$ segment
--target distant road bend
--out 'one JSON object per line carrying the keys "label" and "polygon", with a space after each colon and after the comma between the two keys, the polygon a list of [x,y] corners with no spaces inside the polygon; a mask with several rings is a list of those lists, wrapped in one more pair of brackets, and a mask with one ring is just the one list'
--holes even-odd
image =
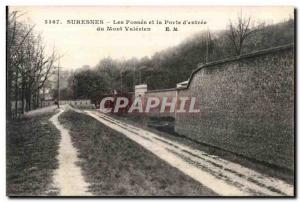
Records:
{"label": "distant road bend", "polygon": [[86,110],[85,113],[94,118],[103,124],[124,135],[144,147],[158,157],[192,178],[209,188],[218,194],[226,196],[254,196],[258,195],[267,196],[292,196],[294,191],[293,185],[291,185],[279,179],[267,176],[258,172],[235,163],[223,159],[217,156],[209,154],[205,152],[191,148],[187,146],[160,136],[153,133],[117,120],[97,111],[92,111]]}

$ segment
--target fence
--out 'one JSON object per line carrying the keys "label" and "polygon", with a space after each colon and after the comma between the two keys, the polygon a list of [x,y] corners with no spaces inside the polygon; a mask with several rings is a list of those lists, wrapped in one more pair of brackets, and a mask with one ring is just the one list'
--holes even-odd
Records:
{"label": "fence", "polygon": [[[90,100],[86,99],[81,99],[83,100],[60,100],[60,105],[68,104],[71,105],[79,107],[91,107],[93,106]],[[53,100],[45,100],[47,101],[42,101],[42,107],[51,106],[49,105],[54,105],[55,103],[55,101]]]}

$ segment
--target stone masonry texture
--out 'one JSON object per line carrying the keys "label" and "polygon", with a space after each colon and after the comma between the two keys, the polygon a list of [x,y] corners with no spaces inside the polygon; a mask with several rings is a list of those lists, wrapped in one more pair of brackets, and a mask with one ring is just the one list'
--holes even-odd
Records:
{"label": "stone masonry texture", "polygon": [[191,77],[187,89],[178,90],[178,96],[196,96],[200,104],[200,113],[196,114],[181,113],[176,113],[175,124],[175,131],[192,139],[211,145],[257,160],[292,170],[294,167],[294,78],[295,71],[294,64],[294,47],[290,44],[289,46],[279,47],[214,63],[204,65],[194,72]]}

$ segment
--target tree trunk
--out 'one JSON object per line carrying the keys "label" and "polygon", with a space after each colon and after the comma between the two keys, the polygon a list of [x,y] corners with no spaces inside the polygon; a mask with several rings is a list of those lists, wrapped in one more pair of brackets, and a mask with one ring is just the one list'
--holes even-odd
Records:
{"label": "tree trunk", "polygon": [[[10,45],[9,47],[7,43],[6,46],[6,54],[7,52],[6,59],[6,65],[7,63],[6,70],[6,115],[7,119],[11,119],[11,88],[12,84],[11,80],[12,76],[11,63],[10,56],[11,58],[11,54]],[[9,10],[7,5],[6,10],[6,36],[8,36],[8,24],[9,22],[8,20]]]}
{"label": "tree trunk", "polygon": [[21,113],[24,114],[24,106],[25,102],[24,104],[25,94],[25,85],[24,78],[22,75],[22,83],[21,94],[22,104]]}
{"label": "tree trunk", "polygon": [[38,109],[40,107],[39,103],[41,102],[39,102],[40,98],[40,94],[38,89],[36,100],[36,105]]}
{"label": "tree trunk", "polygon": [[16,66],[15,81],[15,97],[14,95],[15,101],[15,117],[18,117],[18,75],[19,77],[18,73],[18,69]]}

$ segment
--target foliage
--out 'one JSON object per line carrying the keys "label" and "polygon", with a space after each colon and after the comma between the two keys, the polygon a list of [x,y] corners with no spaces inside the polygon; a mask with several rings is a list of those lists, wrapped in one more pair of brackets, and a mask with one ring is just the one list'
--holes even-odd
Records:
{"label": "foliage", "polygon": [[[8,12],[7,27],[7,81],[7,117],[9,118],[16,117],[26,111],[39,107],[42,91],[48,84],[49,78],[54,72],[55,68],[54,63],[57,61],[58,57],[54,50],[50,55],[45,55],[45,47],[43,43],[41,35],[35,34],[34,31],[34,26],[29,25],[24,22],[19,22],[18,19],[22,14],[16,11]],[[18,105],[18,102],[22,103],[21,110]],[[14,105],[12,108],[12,101],[14,101]]]}
{"label": "foliage", "polygon": [[[244,54],[263,49],[269,48],[294,42],[294,20],[290,19],[281,23],[269,25],[262,24],[250,26],[250,18],[239,18],[236,23],[229,24],[228,30],[219,31],[211,33],[209,32],[201,32],[188,39],[179,45],[156,53],[150,58],[146,57],[139,59],[133,58],[129,60],[121,61],[108,58],[103,59],[94,68],[82,70],[75,72],[75,80],[69,83],[70,88],[76,91],[74,98],[90,98],[95,95],[106,94],[111,94],[115,90],[118,92],[129,92],[134,90],[134,85],[145,83],[148,85],[148,89],[155,89],[174,88],[177,83],[184,81],[188,79],[192,71],[196,69],[201,64],[241,54]],[[230,28],[237,33],[242,30],[236,30],[240,23],[248,25],[243,32],[243,42],[235,48],[230,36]],[[236,37],[234,40],[238,40]]]}

